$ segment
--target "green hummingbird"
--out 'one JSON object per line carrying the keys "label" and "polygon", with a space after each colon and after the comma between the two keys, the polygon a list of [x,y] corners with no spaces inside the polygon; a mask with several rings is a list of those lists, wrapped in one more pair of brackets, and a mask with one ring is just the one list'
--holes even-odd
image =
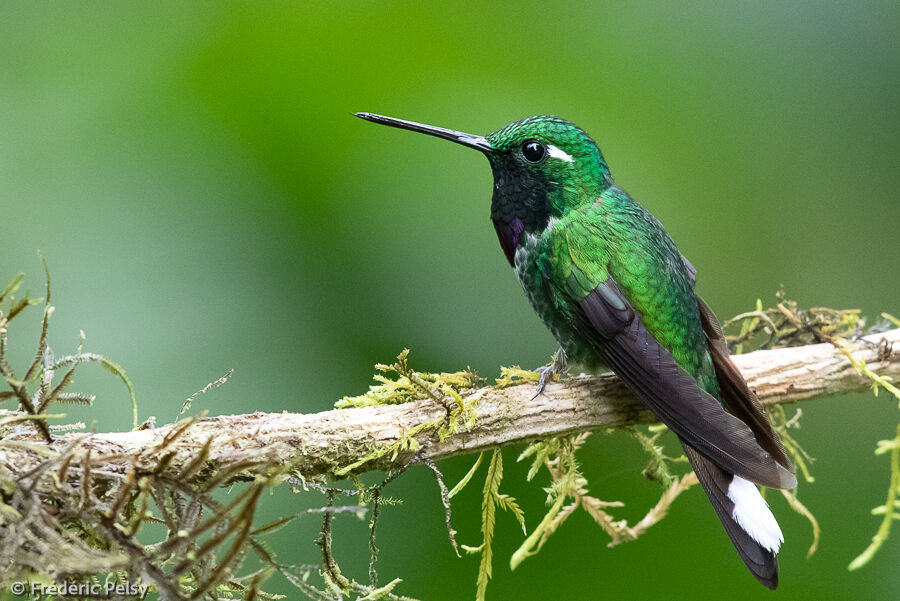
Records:
{"label": "green hummingbird", "polygon": [[535,116],[515,121],[484,137],[369,113],[355,113],[359,118],[452,141],[483,152],[492,167],[494,182],[490,215],[502,249],[535,310],[560,344],[554,363],[542,369],[538,395],[551,375],[565,370],[570,360],[594,371],[606,365],[678,438],[717,515],[743,561],[760,583],[774,590],[778,581],[777,552],[783,540],[782,531],[755,484],[790,490],[798,484],[790,462],[757,399],[730,358],[722,329],[711,309],[694,293],[696,270],[681,253],[658,220],[614,183],[608,166],[595,141],[577,125],[556,116]]}

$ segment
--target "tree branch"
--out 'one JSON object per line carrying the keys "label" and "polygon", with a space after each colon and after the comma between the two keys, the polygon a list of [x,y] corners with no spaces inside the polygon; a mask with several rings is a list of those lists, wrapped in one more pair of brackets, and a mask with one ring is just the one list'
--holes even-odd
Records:
{"label": "tree branch", "polygon": [[[0,464],[15,478],[28,478],[30,470],[46,469],[45,457],[74,448],[77,454],[66,459],[60,473],[73,473],[83,457],[89,455],[93,478],[123,479],[131,464],[143,471],[190,479],[196,484],[220,485],[234,479],[246,479],[270,471],[273,466],[290,466],[309,480],[331,474],[393,444],[418,425],[442,421],[448,409],[432,400],[409,403],[327,411],[315,414],[261,413],[200,418],[189,424],[182,422],[151,429],[117,433],[67,434],[47,444],[35,436],[32,427],[22,426],[19,435],[5,438],[0,445]],[[472,427],[439,440],[436,432],[426,429],[418,434],[419,451],[384,455],[367,462],[354,471],[383,470],[404,465],[417,453],[420,459],[437,460],[490,448],[582,431],[652,422],[656,420],[611,373],[597,376],[579,376],[548,384],[544,394],[533,400],[534,386],[484,387],[466,393],[467,404],[475,407],[478,415]],[[863,390],[871,386],[871,380],[859,374],[840,351],[828,343],[761,351],[734,356],[735,362],[763,403],[790,403],[838,393]],[[857,343],[854,355],[879,375],[900,378],[900,351],[890,347],[900,340],[900,328],[885,333],[868,336]]]}

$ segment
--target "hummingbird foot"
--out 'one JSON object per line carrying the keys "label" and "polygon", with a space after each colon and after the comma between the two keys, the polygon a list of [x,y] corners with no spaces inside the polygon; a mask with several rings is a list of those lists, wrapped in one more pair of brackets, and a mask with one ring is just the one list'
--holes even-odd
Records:
{"label": "hummingbird foot", "polygon": [[536,368],[535,372],[540,373],[540,377],[536,392],[532,398],[533,400],[542,394],[548,381],[554,376],[558,374],[565,373],[568,369],[567,355],[561,346],[554,356],[552,363]]}

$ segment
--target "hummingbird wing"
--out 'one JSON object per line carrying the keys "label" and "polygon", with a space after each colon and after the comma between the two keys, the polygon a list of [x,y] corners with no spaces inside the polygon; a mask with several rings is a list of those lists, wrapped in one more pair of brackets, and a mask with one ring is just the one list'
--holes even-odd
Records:
{"label": "hummingbird wing", "polygon": [[[744,563],[757,580],[768,588],[775,589],[778,584],[777,551],[783,539],[780,529],[752,482],[779,488],[789,488],[796,485],[796,477],[785,467],[790,465],[767,422],[746,424],[739,418],[725,411],[717,399],[701,388],[694,377],[678,365],[673,356],[649,333],[642,320],[619,290],[613,278],[609,276],[578,302],[573,313],[578,331],[586,335],[598,353],[635,394],[640,397],[679,438],[694,471],[726,532]],[[770,434],[761,445],[755,432],[763,429]],[[744,415],[751,416],[750,405],[740,404]],[[773,440],[778,454],[766,449],[773,448],[769,440]]]}
{"label": "hummingbird wing", "polygon": [[605,198],[597,201],[589,210],[575,211],[543,232],[537,261],[557,310],[564,315],[574,331],[679,438],[698,479],[740,557],[757,580],[771,589],[778,584],[777,552],[784,539],[779,526],[753,482],[777,488],[791,488],[797,484],[791,466],[755,398],[732,363],[718,322],[694,292],[695,271],[679,252],[660,223],[623,193],[604,207]]}
{"label": "hummingbird wing", "polygon": [[[538,266],[552,287],[551,294],[574,328],[637,396],[686,444],[723,470],[762,485],[778,488],[792,488],[796,481],[782,452],[775,454],[757,440],[754,430],[739,417],[726,411],[719,400],[702,387],[695,376],[680,365],[673,352],[699,373],[704,368],[699,363],[706,355],[707,342],[702,329],[690,272],[671,240],[656,220],[635,203],[636,215],[630,215],[630,221],[622,226],[592,219],[589,215],[576,216],[545,232]],[[637,305],[627,297],[610,268],[617,266],[611,259],[611,237],[618,234],[629,237],[628,258],[630,271],[621,267]],[[676,336],[662,330],[659,313],[666,313],[678,324]],[[654,328],[664,344],[648,329],[646,319],[655,319]],[[633,241],[642,232],[654,239]],[[678,337],[692,339],[694,343],[677,343]],[[647,221],[635,228],[636,217]],[[716,375],[707,364],[710,380]]]}
{"label": "hummingbird wing", "polygon": [[647,329],[610,276],[577,302],[573,313],[577,330],[591,342],[597,352],[634,393],[687,445],[726,471],[762,485],[777,488],[791,488],[797,484],[792,473],[759,444],[752,429],[736,416],[726,412],[718,400],[700,387],[694,377],[678,365],[671,353],[663,347]]}

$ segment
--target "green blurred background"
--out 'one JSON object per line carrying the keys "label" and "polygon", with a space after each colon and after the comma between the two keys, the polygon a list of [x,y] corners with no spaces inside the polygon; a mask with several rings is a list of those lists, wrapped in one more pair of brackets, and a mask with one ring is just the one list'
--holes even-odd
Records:
{"label": "green blurred background", "polygon": [[[32,292],[41,295],[40,248],[52,269],[54,286],[53,349],[68,353],[84,329],[89,350],[105,353],[125,366],[138,391],[142,417],[171,422],[189,394],[234,367],[231,383],[195,401],[195,412],[324,411],[340,396],[365,391],[375,362],[388,361],[408,345],[414,367],[429,370],[475,369],[492,378],[501,364],[541,365],[556,346],[536,319],[498,247],[488,216],[492,175],[484,158],[461,147],[353,119],[350,111],[372,111],[484,134],[525,115],[554,112],[578,123],[597,139],[618,182],[657,215],[699,271],[698,290],[723,318],[750,308],[759,296],[768,304],[781,283],[802,304],[898,313],[900,117],[900,4],[866,3],[565,4],[518,2],[510,8],[465,2],[441,3],[3,3],[0,15],[0,125],[1,281],[24,269]],[[500,514],[491,599],[773,598],[746,573],[699,489],[677,501],[673,513],[638,542],[613,549],[587,515],[575,514],[537,556],[510,573],[507,559],[523,538],[511,516]],[[888,461],[872,456],[876,440],[890,437],[899,414],[893,400],[859,393],[806,404],[799,439],[814,457],[816,482],[799,491],[824,528],[819,552],[806,560],[811,529],[777,497],[771,501],[788,539],[781,554],[781,599],[897,599],[900,531],[865,569],[850,574],[845,567],[867,545],[879,522],[868,510],[883,501],[888,482]],[[472,598],[477,558],[456,559],[447,541],[437,487],[427,470],[413,469],[385,491],[405,503],[385,510],[379,528],[381,580],[403,577],[401,593],[424,599]],[[628,503],[618,515],[637,520],[661,491],[639,475],[644,459],[633,441],[617,434],[592,437],[581,457],[594,495]],[[122,386],[98,368],[84,368],[76,387],[100,394],[91,412],[69,412],[100,431],[130,427],[130,411]],[[316,563],[318,520],[305,518],[270,539],[284,563]],[[365,580],[366,524],[341,515],[336,530],[336,554],[350,575]],[[541,483],[527,484],[511,449],[503,489],[520,499],[532,528],[543,513]],[[454,503],[460,542],[478,545],[480,484],[473,484]],[[261,519],[324,503],[320,496],[278,493],[266,499]],[[35,320],[14,327],[10,337],[23,361],[31,354]],[[472,464],[469,456],[441,464],[448,481],[456,481]],[[265,588],[297,597],[277,575]]]}

